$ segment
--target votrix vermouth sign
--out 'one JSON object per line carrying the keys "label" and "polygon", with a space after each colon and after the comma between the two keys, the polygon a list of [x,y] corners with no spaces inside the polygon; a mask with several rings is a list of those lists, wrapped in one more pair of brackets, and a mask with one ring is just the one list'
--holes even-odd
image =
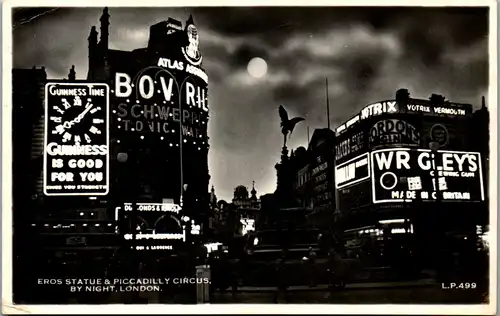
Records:
{"label": "votrix vermouth sign", "polygon": [[45,136],[44,159],[44,194],[50,196],[107,195],[109,188],[109,89],[106,84],[88,83],[64,83],[48,83],[45,87]]}

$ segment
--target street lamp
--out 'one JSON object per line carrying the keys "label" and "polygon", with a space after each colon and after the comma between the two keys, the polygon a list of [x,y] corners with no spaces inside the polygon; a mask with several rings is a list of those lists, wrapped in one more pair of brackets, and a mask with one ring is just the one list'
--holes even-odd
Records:
{"label": "street lamp", "polygon": [[128,154],[126,153],[121,152],[117,154],[117,158],[118,162],[123,163],[127,162],[128,158]]}
{"label": "street lamp", "polygon": [[[136,224],[136,213],[135,192],[135,183],[128,183],[129,188],[132,188],[132,221],[131,223],[132,227],[133,241],[134,239],[133,245],[135,248],[136,242],[135,244],[136,236],[135,226]],[[122,164],[128,163],[127,162],[129,157],[128,153],[124,152],[119,152],[117,155],[117,161]],[[122,187],[122,183],[126,183],[125,182],[122,176],[122,182],[121,180],[119,184],[121,189]],[[124,174],[123,170],[120,170],[120,175]],[[121,201],[121,197],[116,200]],[[137,180],[135,178],[131,180],[133,181]],[[132,170],[133,173],[136,170]]]}
{"label": "street lamp", "polygon": [[[433,177],[435,185],[436,201],[440,201],[439,190],[439,186],[437,173],[438,169],[437,168],[436,161],[437,153],[440,147],[441,147],[439,143],[434,141],[430,141],[432,142],[429,142],[429,149],[431,150],[433,159]],[[441,246],[443,241],[440,237],[437,237],[441,235],[438,231],[435,231],[436,236],[437,241],[435,247],[438,255],[433,257],[437,259],[438,262],[443,261],[442,257],[442,251],[437,250],[439,249],[443,250]],[[438,264],[438,275],[440,279],[440,277],[441,271],[439,263]]]}

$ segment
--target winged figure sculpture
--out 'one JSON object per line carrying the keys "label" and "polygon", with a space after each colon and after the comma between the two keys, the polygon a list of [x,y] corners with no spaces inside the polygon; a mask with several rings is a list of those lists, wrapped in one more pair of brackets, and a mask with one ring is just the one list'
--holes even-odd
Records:
{"label": "winged figure sculpture", "polygon": [[279,110],[279,114],[281,119],[281,123],[280,125],[282,128],[282,133],[284,136],[284,148],[286,145],[286,137],[287,135],[292,133],[295,126],[298,122],[305,120],[305,119],[301,117],[297,117],[290,119],[288,118],[288,114],[284,107],[280,104]]}

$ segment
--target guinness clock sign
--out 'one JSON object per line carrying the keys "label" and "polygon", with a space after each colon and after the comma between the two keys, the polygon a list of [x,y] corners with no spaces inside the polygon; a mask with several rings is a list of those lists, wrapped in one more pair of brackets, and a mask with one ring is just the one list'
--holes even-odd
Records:
{"label": "guinness clock sign", "polygon": [[45,136],[44,159],[44,193],[49,196],[72,195],[107,195],[109,187],[109,87],[105,84],[73,83],[48,83],[45,88]]}

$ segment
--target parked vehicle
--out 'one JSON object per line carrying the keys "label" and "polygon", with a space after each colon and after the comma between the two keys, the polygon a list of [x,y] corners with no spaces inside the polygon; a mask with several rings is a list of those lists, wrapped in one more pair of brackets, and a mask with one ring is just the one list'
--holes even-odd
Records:
{"label": "parked vehicle", "polygon": [[[319,246],[319,241],[320,231],[316,229],[288,229],[284,230],[269,230],[257,231],[249,234],[245,248],[246,254],[242,261],[243,269],[245,273],[242,277],[242,283],[245,285],[258,286],[276,286],[275,276],[276,270],[276,262],[285,254],[283,261],[284,268],[289,276],[288,285],[307,285],[320,282],[318,280],[328,280],[327,263],[328,265],[327,252]],[[309,263],[311,250],[316,254],[313,264]],[[317,281],[311,282],[312,275]]]}

